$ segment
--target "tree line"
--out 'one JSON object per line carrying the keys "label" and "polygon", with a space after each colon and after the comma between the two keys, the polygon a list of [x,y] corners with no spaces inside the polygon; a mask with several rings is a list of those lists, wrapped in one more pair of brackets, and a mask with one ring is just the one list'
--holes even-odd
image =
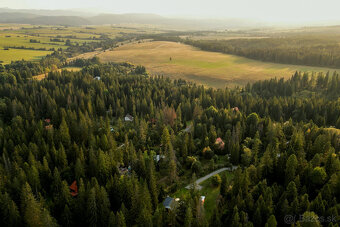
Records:
{"label": "tree line", "polygon": [[275,37],[254,39],[249,38],[222,40],[211,40],[183,38],[179,37],[182,35],[195,35],[195,33],[175,33],[166,33],[162,34],[141,36],[141,38],[150,38],[159,41],[165,41],[180,42],[197,47],[203,50],[208,51],[218,52],[246,57],[251,59],[269,62],[287,64],[301,65],[325,67],[336,68],[340,68],[340,46],[337,38],[333,38],[330,36],[311,37],[298,35],[300,36]]}
{"label": "tree line", "polygon": [[339,56],[340,46],[336,40],[323,38],[293,37],[283,37],[281,38],[246,39],[216,40],[193,40],[187,39],[182,41],[185,43],[197,47],[203,50],[219,52],[246,57],[251,59],[277,63],[301,65],[325,67],[338,68],[340,67],[340,54]]}

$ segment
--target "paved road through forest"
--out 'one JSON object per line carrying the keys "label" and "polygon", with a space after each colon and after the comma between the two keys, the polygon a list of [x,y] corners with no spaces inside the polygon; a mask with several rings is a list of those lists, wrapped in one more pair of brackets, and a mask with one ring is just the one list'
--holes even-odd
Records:
{"label": "paved road through forest", "polygon": [[[217,174],[226,170],[232,171],[238,168],[238,166],[231,166],[233,167],[228,167],[222,168],[212,172],[207,175],[196,180],[195,183],[198,190],[201,190],[202,188],[203,187],[199,185],[199,184],[211,177]],[[184,188],[188,189],[191,189],[192,185],[193,184],[190,184]]]}

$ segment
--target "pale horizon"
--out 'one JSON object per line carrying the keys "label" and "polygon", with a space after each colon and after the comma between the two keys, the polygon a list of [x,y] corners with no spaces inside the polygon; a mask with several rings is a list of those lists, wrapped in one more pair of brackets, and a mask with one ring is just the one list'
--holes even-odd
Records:
{"label": "pale horizon", "polygon": [[228,0],[175,0],[171,1],[155,0],[146,0],[142,1],[132,0],[127,0],[123,2],[104,0],[93,1],[87,0],[63,0],[57,1],[29,0],[0,0],[0,8],[23,9],[60,10],[86,11],[98,14],[103,13],[138,13],[155,14],[170,17],[193,18],[225,19],[232,18],[252,20],[261,22],[295,24],[321,23],[322,24],[340,22],[340,14],[337,12],[340,7],[340,2],[335,0],[326,0],[322,1],[314,0],[285,0],[287,1],[260,0],[256,1],[252,0],[240,0],[236,2]]}

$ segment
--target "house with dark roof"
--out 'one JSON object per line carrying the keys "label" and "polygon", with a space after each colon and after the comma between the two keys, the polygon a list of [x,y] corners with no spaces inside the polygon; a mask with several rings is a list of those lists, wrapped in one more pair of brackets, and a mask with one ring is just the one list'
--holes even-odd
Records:
{"label": "house with dark roof", "polygon": [[171,197],[167,197],[163,202],[164,207],[169,210],[174,210],[172,209],[176,208],[177,204],[178,204],[178,200],[175,199]]}
{"label": "house with dark roof", "polygon": [[190,125],[186,127],[183,131],[186,133],[190,133],[192,130],[192,125]]}

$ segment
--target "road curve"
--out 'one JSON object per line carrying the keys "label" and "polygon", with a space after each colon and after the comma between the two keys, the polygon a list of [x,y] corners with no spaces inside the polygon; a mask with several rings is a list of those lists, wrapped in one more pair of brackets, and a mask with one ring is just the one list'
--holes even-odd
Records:
{"label": "road curve", "polygon": [[[207,175],[196,180],[195,183],[198,190],[201,190],[202,186],[198,185],[201,183],[211,177],[217,174],[226,170],[232,171],[238,168],[238,166],[231,166],[233,167],[228,167],[222,168],[212,172]],[[192,188],[192,184],[190,184],[185,187],[186,189],[190,189]]]}

